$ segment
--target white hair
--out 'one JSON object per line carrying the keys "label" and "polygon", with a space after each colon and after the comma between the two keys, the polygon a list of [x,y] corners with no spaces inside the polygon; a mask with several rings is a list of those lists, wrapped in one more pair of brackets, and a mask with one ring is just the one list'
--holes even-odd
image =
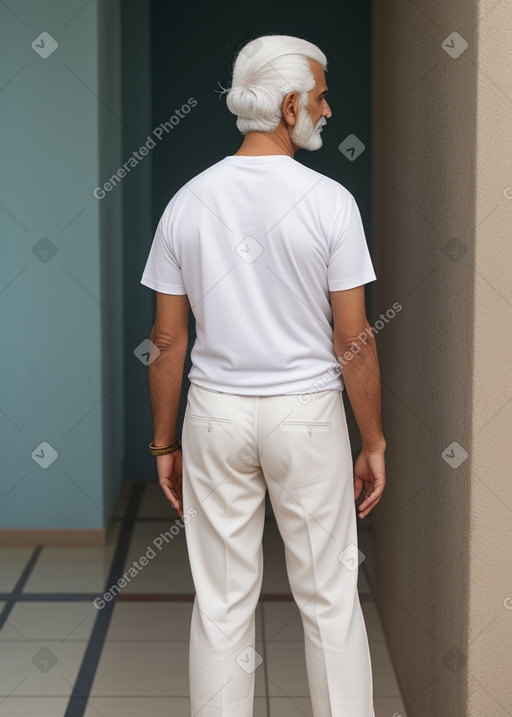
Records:
{"label": "white hair", "polygon": [[241,48],[234,63],[232,83],[226,98],[227,108],[237,117],[236,126],[242,134],[254,131],[270,132],[276,129],[282,116],[282,102],[287,93],[294,91],[299,92],[299,101],[301,109],[306,106],[308,99],[307,93],[315,86],[315,80],[307,58],[317,61],[325,71],[327,67],[326,55],[315,45],[303,39],[285,35],[265,35],[254,39]]}

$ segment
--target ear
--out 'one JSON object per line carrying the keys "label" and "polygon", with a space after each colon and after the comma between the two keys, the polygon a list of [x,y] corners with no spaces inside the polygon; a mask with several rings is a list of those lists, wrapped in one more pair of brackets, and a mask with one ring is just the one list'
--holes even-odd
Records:
{"label": "ear", "polygon": [[297,91],[293,91],[288,93],[283,100],[282,107],[282,115],[287,125],[294,127],[297,122],[300,104],[299,101],[300,96]]}

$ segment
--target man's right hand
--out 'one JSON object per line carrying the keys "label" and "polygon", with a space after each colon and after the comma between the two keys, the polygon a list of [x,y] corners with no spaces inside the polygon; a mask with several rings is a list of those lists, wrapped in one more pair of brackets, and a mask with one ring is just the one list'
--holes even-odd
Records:
{"label": "man's right hand", "polygon": [[371,451],[363,449],[357,459],[354,468],[354,497],[356,501],[361,494],[364,486],[363,502],[358,506],[359,517],[364,518],[376,506],[380,499],[384,489],[386,481],[385,474],[385,468],[384,449],[376,451]]}

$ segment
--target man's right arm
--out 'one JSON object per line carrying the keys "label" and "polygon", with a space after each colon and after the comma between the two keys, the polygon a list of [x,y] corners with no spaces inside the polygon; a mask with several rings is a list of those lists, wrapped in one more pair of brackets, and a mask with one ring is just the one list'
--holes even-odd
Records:
{"label": "man's right arm", "polygon": [[334,347],[338,361],[342,369],[343,380],[352,409],[361,434],[362,450],[355,467],[355,499],[365,484],[365,501],[359,506],[360,517],[365,517],[380,499],[385,483],[384,454],[386,444],[382,428],[381,405],[381,379],[375,340],[366,317],[364,293],[364,285],[347,290],[330,292],[331,305],[333,314]]}

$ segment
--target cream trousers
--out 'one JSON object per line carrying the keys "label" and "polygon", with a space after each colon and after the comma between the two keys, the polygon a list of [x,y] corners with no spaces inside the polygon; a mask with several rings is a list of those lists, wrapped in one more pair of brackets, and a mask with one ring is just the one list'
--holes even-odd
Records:
{"label": "cream trousers", "polygon": [[192,383],[189,388],[182,432],[183,478],[183,511],[191,517],[185,524],[186,542],[195,591],[189,642],[189,678],[191,715],[202,717],[253,717],[255,671],[262,668],[262,657],[255,650],[255,611],[261,591],[263,568],[262,538],[265,518],[265,497],[267,489],[284,546],[288,580],[302,620],[308,683],[314,717],[374,717],[372,672],[367,633],[357,590],[358,554],[351,451],[341,391],[331,390],[299,395],[247,396],[212,391]]}

